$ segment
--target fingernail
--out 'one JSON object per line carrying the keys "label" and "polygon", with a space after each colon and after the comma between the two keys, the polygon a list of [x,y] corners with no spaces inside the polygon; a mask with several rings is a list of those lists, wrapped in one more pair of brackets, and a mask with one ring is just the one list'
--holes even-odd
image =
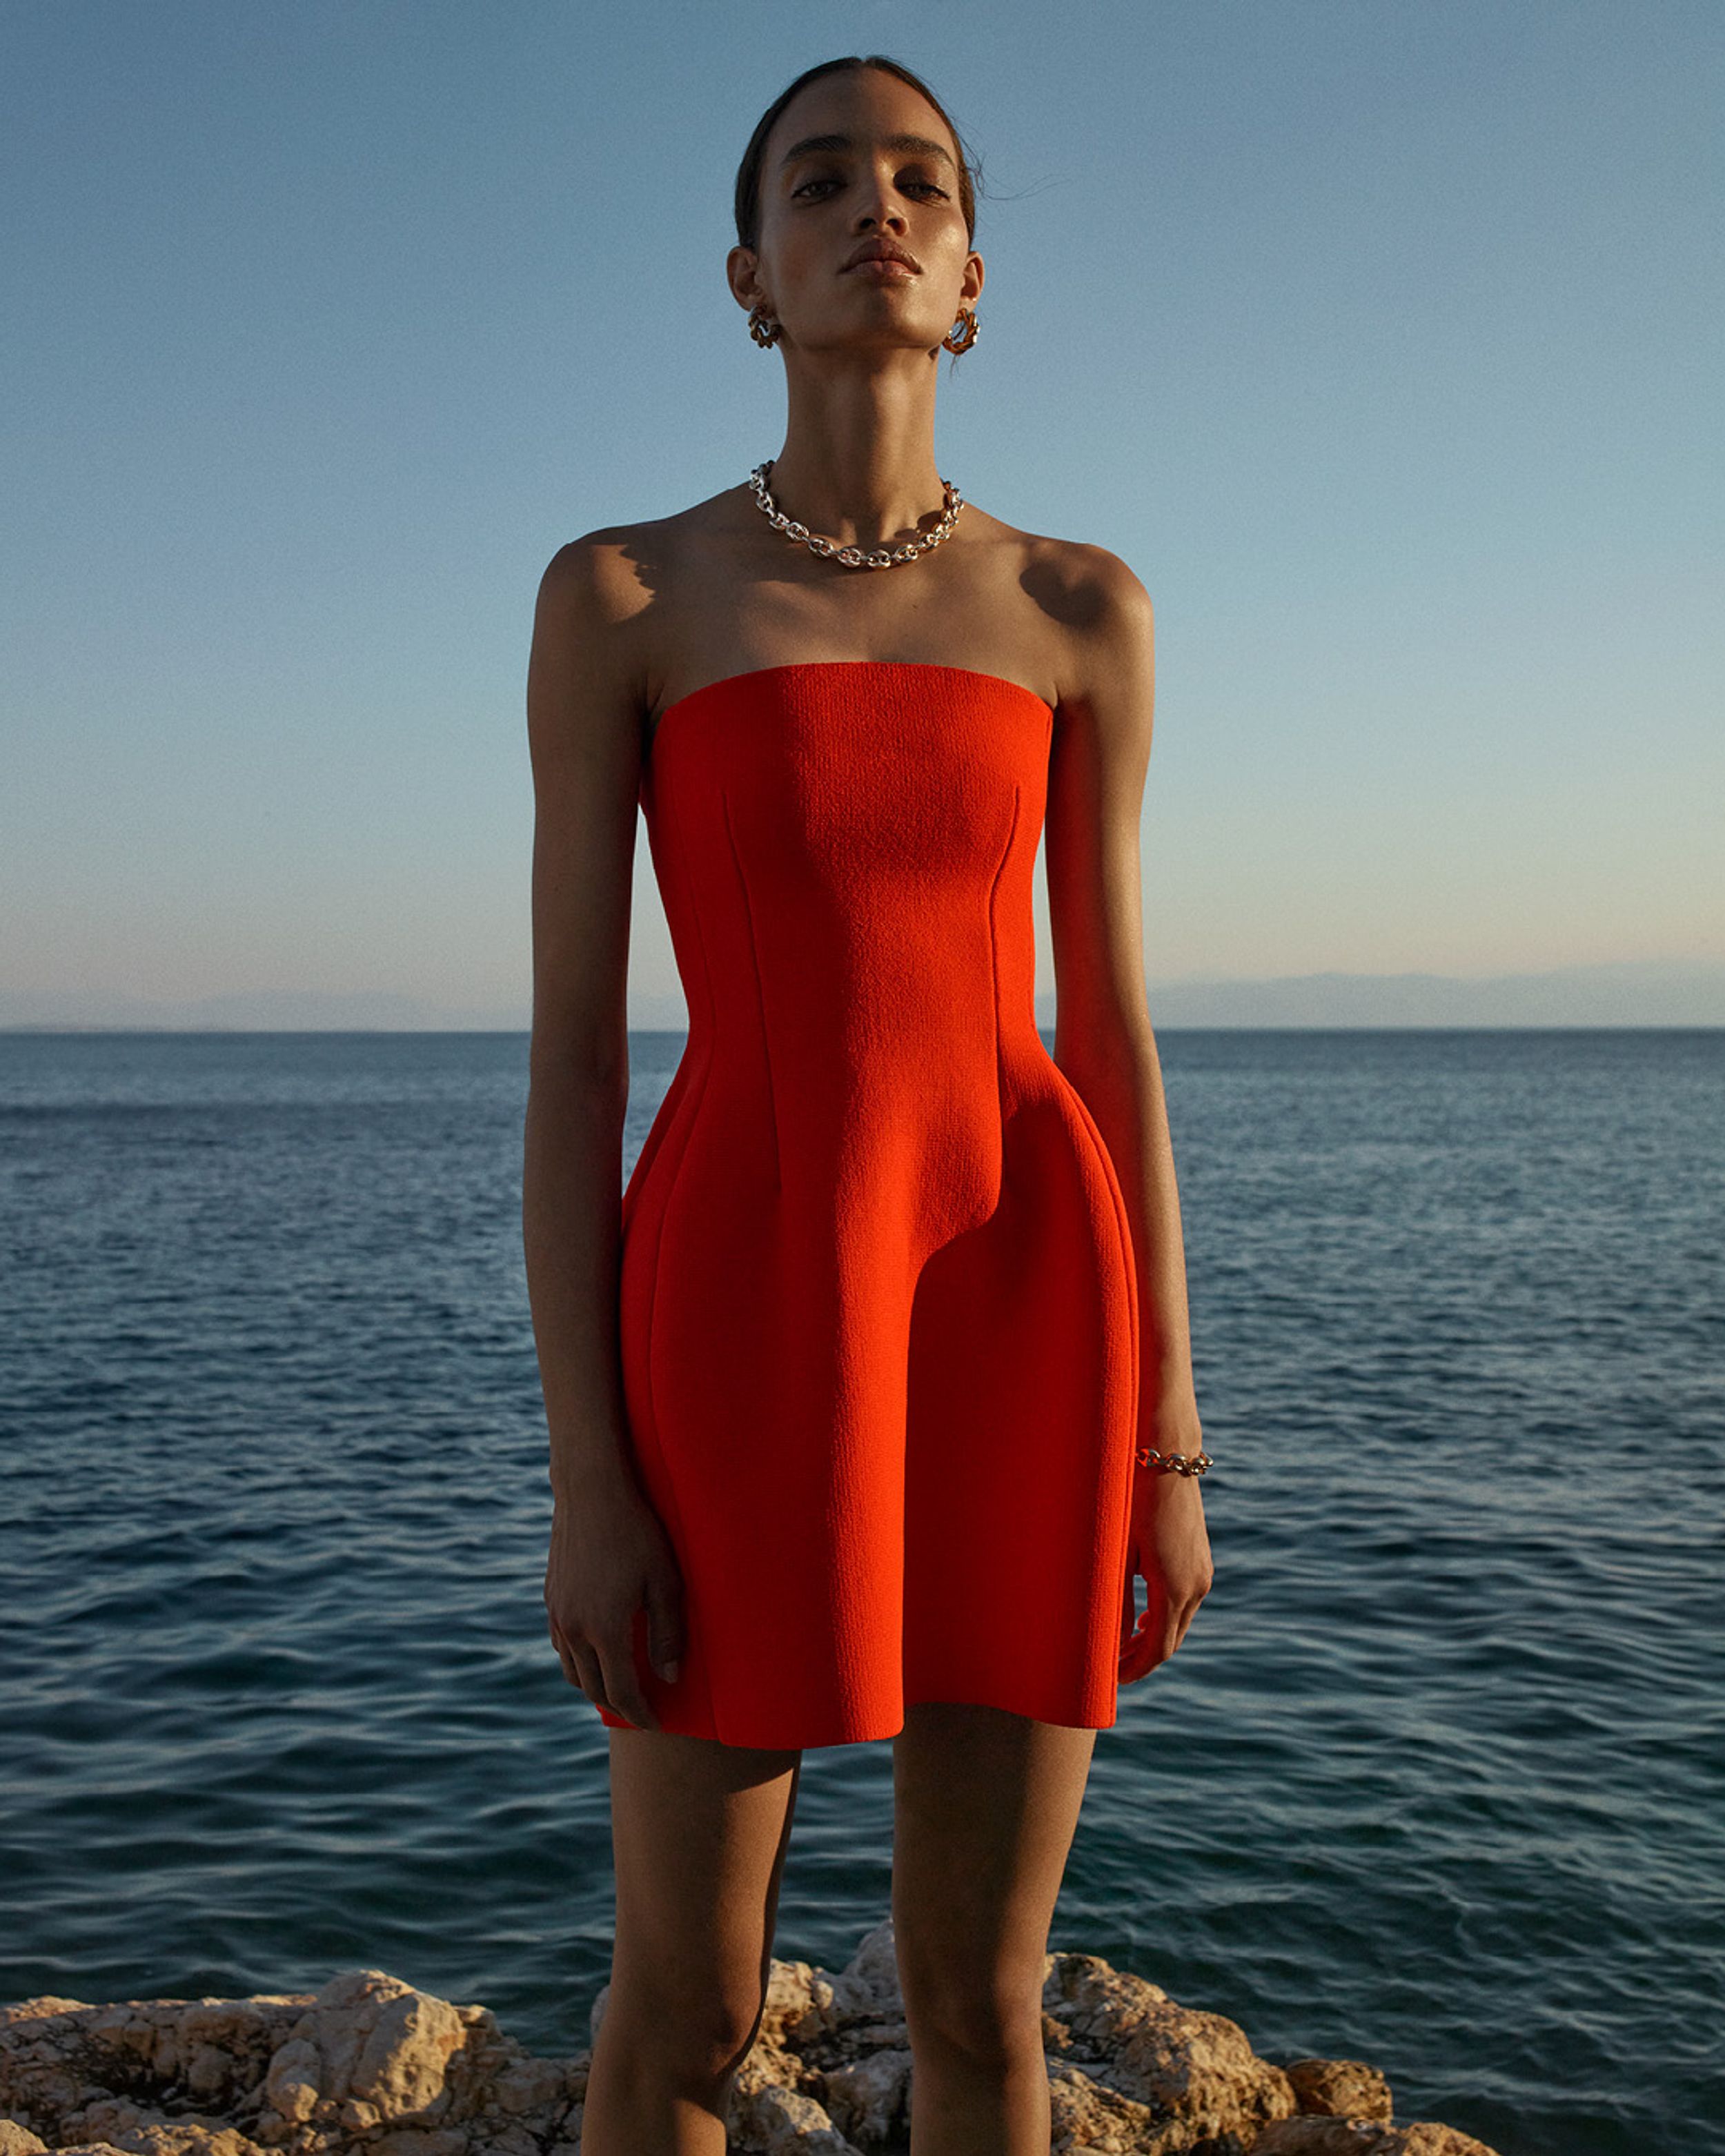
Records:
{"label": "fingernail", "polygon": [[675,1681],[677,1677],[680,1666],[678,1661],[672,1659],[660,1664],[660,1674],[666,1681]]}

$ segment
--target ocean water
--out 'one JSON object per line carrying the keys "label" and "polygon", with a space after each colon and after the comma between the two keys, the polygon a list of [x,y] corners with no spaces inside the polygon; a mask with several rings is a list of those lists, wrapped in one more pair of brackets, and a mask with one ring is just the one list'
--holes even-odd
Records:
{"label": "ocean water", "polygon": [[[1400,2119],[1441,2118],[1513,2156],[1694,2156],[1725,2147],[1725,1032],[1168,1032],[1160,1036],[1185,1218],[1216,1584],[1177,1655],[1122,1696],[1119,1724],[1103,1732],[1052,1934],[1239,2021],[1263,2055],[1363,2057],[1389,2075]],[[0,1998],[191,1996],[315,1987],[339,1968],[372,1964],[460,2001],[483,2000],[535,2049],[577,2049],[608,1966],[612,1904],[605,1733],[557,1664],[541,1601],[550,1493],[518,1229],[526,1041],[522,1034],[0,1034]],[[891,1743],[807,1753],[774,1950],[837,1967],[886,1908],[891,1861]],[[681,1035],[636,1035],[626,1173],[681,1050]]]}

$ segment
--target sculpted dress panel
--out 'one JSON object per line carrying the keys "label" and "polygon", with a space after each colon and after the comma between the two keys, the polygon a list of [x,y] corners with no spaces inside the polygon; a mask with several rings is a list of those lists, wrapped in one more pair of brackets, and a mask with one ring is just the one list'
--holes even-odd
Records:
{"label": "sculpted dress panel", "polygon": [[630,1440],[643,1489],[669,1535],[684,1580],[686,1645],[674,1682],[651,1669],[644,1611],[635,1620],[637,1674],[664,1728],[743,1745],[796,1748],[891,1737],[916,1701],[983,1702],[1074,1727],[1114,1722],[1138,1386],[1139,1316],[1128,1220],[1114,1168],[1094,1121],[1034,1029],[1032,871],[1043,820],[1053,711],[1029,690],[988,674],[917,662],[825,661],[764,668],[715,682],[666,708],[643,771],[642,809],[689,1011],[688,1043],[622,1196],[621,1352]]}

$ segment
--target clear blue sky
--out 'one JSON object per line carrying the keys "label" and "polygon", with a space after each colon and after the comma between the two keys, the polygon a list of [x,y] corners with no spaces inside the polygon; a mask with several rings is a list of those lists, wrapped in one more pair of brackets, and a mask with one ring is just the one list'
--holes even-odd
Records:
{"label": "clear blue sky", "polygon": [[[1717,0],[1097,0],[1055,8],[992,4],[599,7],[332,0],[14,0],[0,21],[6,459],[0,511],[5,803],[0,813],[0,991],[368,990],[480,1008],[525,1002],[531,803],[522,696],[533,598],[546,560],[584,529],[668,512],[739,480],[782,439],[783,367],[753,346],[723,279],[733,172],[758,112],[808,64],[879,48],[929,76],[983,162],[983,340],[940,388],[939,465],[993,514],[1121,553],[1157,603],[1159,710],[1145,813],[1147,959],[1151,978],[1422,968],[1474,974],[1591,961],[1725,956],[1721,182],[1725,7]],[[675,986],[643,841],[633,983]]]}

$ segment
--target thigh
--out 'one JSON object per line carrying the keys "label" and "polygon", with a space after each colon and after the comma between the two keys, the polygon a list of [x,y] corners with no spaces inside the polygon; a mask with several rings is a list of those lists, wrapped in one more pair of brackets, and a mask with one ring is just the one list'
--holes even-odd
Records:
{"label": "thigh", "polygon": [[800,1770],[801,1753],[736,1747],[680,1733],[614,1727],[609,1731],[612,1832],[618,1904],[612,1983],[636,2002],[672,2012],[684,2005],[703,2024],[718,2014],[749,2019],[762,1994],[770,1960],[778,1891]]}
{"label": "thigh", "polygon": [[907,2008],[991,2015],[1034,2009],[1052,1917],[1086,1789],[1096,1731],[1048,1724],[993,1707],[931,1702],[908,1708],[905,1727],[893,1740],[896,1821],[893,1871],[894,1930]]}

